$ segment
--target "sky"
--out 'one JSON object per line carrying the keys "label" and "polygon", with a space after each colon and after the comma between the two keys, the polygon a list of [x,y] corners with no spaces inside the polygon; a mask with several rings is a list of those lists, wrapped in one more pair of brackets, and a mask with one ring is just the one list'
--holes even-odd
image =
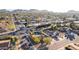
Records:
{"label": "sky", "polygon": [[10,9],[8,10],[15,9],[32,9],[45,10],[57,12],[67,12],[69,10],[74,10],[79,11],[79,1],[77,0],[0,0],[0,9]]}

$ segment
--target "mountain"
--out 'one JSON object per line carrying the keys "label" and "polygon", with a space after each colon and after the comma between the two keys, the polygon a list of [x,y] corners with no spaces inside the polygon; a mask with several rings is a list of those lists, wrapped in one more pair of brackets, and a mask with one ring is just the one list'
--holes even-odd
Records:
{"label": "mountain", "polygon": [[0,12],[10,12],[10,11],[5,9],[1,9]]}
{"label": "mountain", "polygon": [[70,10],[66,13],[79,13],[79,11],[71,10]]}

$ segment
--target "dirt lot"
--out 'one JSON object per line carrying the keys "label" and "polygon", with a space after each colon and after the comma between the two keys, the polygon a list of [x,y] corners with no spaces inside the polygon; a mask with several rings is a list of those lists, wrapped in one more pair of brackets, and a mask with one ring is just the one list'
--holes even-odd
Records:
{"label": "dirt lot", "polygon": [[60,48],[64,47],[69,44],[72,43],[79,43],[79,36],[76,35],[75,38],[76,36],[75,40],[71,41],[67,39],[64,39],[60,41],[54,42],[53,41],[51,45],[49,45],[49,50],[58,50],[59,49],[60,51]]}

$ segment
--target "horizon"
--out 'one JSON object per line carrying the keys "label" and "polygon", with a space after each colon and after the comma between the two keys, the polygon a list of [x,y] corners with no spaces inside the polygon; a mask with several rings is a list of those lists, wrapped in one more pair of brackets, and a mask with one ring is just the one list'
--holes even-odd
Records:
{"label": "horizon", "polygon": [[5,9],[10,10],[21,9],[28,10],[33,9],[42,10],[46,10],[54,12],[66,12],[70,10],[72,10],[79,11],[78,5],[79,5],[78,1],[79,2],[78,0],[19,0],[21,1],[17,0],[11,0],[13,1],[9,0],[0,0],[0,9]]}
{"label": "horizon", "polygon": [[[28,10],[28,11],[33,9],[0,9],[1,10],[6,10],[10,11],[19,10]],[[59,13],[66,13],[70,11],[73,12],[75,11],[76,13],[78,11],[79,13],[79,10],[67,10],[69,11],[61,12],[56,12]],[[35,9],[34,10],[42,11],[44,10]],[[45,10],[49,12],[55,12],[53,11]]]}

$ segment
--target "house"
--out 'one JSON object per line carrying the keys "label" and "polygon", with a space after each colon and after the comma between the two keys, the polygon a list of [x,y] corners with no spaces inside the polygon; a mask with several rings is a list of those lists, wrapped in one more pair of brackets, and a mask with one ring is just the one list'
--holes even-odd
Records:
{"label": "house", "polygon": [[74,21],[75,25],[79,26],[79,21]]}
{"label": "house", "polygon": [[10,40],[11,39],[5,38],[1,36],[0,39],[0,50],[8,50],[10,47]]}

